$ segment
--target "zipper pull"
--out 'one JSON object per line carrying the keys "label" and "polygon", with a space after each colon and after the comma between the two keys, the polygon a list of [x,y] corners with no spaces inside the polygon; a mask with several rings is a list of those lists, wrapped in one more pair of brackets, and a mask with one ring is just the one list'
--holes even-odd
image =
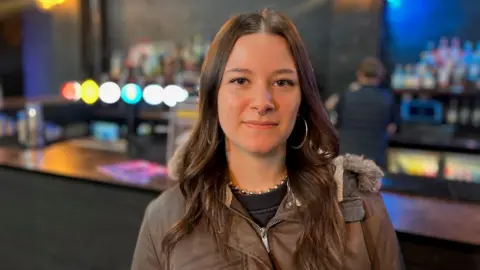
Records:
{"label": "zipper pull", "polygon": [[267,230],[264,228],[260,228],[260,235],[263,243],[268,253],[270,253],[270,250],[268,241]]}

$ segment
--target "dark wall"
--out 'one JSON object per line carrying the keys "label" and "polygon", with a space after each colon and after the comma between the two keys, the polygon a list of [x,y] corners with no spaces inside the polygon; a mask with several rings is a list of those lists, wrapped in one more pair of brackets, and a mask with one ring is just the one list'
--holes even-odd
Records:
{"label": "dark wall", "polygon": [[72,270],[94,269],[99,270],[125,270],[129,269],[138,233],[145,209],[148,203],[158,195],[153,192],[146,192],[60,177],[9,169],[0,167],[0,213],[2,213],[0,231],[0,253],[1,269]]}
{"label": "dark wall", "polygon": [[195,34],[201,34],[212,38],[220,27],[231,15],[247,11],[253,11],[268,7],[282,11],[293,19],[309,51],[310,57],[320,86],[327,86],[327,79],[335,82],[326,92],[338,91],[350,83],[354,76],[354,68],[362,58],[367,55],[376,53],[378,35],[377,28],[379,21],[376,19],[379,13],[377,7],[373,3],[380,0],[361,1],[360,5],[355,1],[345,1],[349,3],[357,3],[354,8],[338,10],[338,3],[344,3],[345,0],[247,0],[243,1],[231,0],[164,0],[160,1],[150,0],[123,0],[123,4],[119,5],[120,1],[109,0],[109,39],[113,40],[111,48],[125,48],[139,41],[172,39],[181,40]]}
{"label": "dark wall", "polygon": [[22,61],[22,52],[21,48],[22,36],[22,20],[20,14],[13,14],[6,17],[2,17],[0,21],[0,82],[3,87],[3,96],[23,96]]}
{"label": "dark wall", "polygon": [[360,0],[356,1],[346,0],[336,0],[333,9],[333,18],[329,25],[329,40],[330,44],[327,82],[328,80],[327,94],[345,91],[347,87],[355,78],[356,69],[361,61],[367,56],[378,56],[380,52],[380,40],[382,25],[382,20],[383,0]]}
{"label": "dark wall", "polygon": [[24,79],[24,95],[31,98],[43,96],[58,96],[62,85],[67,81],[83,79],[81,41],[82,41],[81,25],[82,19],[80,9],[81,0],[70,0],[56,7],[49,12],[45,12],[32,8],[25,9],[22,14],[23,18],[22,29],[23,36],[22,53],[22,64]]}
{"label": "dark wall", "polygon": [[428,41],[433,41],[437,42],[443,36],[451,38],[457,36],[463,40],[480,41],[480,31],[477,30],[480,23],[480,1],[476,0],[424,0],[420,1],[416,0],[397,0],[386,6],[385,22],[387,55],[389,63],[410,63],[418,61],[420,52],[425,49]]}

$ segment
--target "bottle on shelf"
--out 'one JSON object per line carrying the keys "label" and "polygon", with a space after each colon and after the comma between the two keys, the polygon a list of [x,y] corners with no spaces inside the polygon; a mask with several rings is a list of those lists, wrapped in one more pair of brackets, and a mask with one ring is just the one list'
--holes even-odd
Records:
{"label": "bottle on shelf", "polygon": [[450,53],[449,42],[447,38],[446,37],[442,37],[440,40],[439,45],[437,49],[437,61],[438,61],[440,65],[444,65],[450,58]]}
{"label": "bottle on shelf", "polygon": [[17,133],[17,139],[20,144],[25,145],[27,140],[27,129],[26,112],[25,110],[21,110],[17,112],[17,129],[16,127]]}
{"label": "bottle on shelf", "polygon": [[427,70],[422,80],[422,88],[429,90],[431,90],[435,88],[435,83],[436,85],[434,74],[433,76],[432,71],[428,70]]}
{"label": "bottle on shelf", "polygon": [[452,90],[457,93],[462,92],[464,89],[464,80],[466,76],[467,68],[465,64],[461,61],[458,61],[454,68],[452,76],[452,81],[453,85],[452,86]]}
{"label": "bottle on shelf", "polygon": [[459,38],[458,37],[454,37],[451,42],[451,44],[449,56],[452,62],[455,63],[462,59],[463,54],[462,51],[461,42]]}
{"label": "bottle on shelf", "polygon": [[413,66],[410,64],[409,64],[405,66],[404,77],[404,88],[409,89],[413,89],[414,87],[414,79],[413,75],[414,71]]}
{"label": "bottle on shelf", "polygon": [[459,123],[462,125],[468,125],[470,121],[470,105],[468,101],[464,101],[460,109],[459,116]]}
{"label": "bottle on shelf", "polygon": [[439,88],[444,89],[445,89],[449,88],[450,84],[451,75],[452,71],[452,65],[447,62],[448,63],[438,69],[437,74],[438,72],[438,79],[437,77]]}
{"label": "bottle on shelf", "polygon": [[435,43],[432,41],[431,41],[427,43],[427,45],[426,50],[422,53],[425,63],[430,66],[436,66],[437,64],[437,60],[435,56]]}
{"label": "bottle on shelf", "polygon": [[472,62],[468,67],[468,80],[473,83],[475,84],[480,78],[480,56],[479,58],[475,57],[472,58]]}
{"label": "bottle on shelf", "polygon": [[422,52],[420,56],[420,60],[416,65],[416,70],[417,74],[421,77],[425,77],[424,76],[430,65],[428,63],[426,59],[426,52]]}
{"label": "bottle on shelf", "polygon": [[463,61],[466,66],[470,66],[474,61],[474,57],[473,42],[469,41],[467,41],[464,43],[463,50]]}
{"label": "bottle on shelf", "polygon": [[477,127],[477,128],[480,127],[480,100],[477,100],[474,105],[475,106],[472,113],[471,122],[472,126]]}
{"label": "bottle on shelf", "polygon": [[393,72],[391,80],[392,80],[392,88],[395,89],[401,89],[405,88],[405,77],[402,65],[398,64]]}
{"label": "bottle on shelf", "polygon": [[449,103],[449,104],[446,117],[447,123],[450,124],[454,125],[458,123],[458,100],[456,99],[452,99]]}
{"label": "bottle on shelf", "polygon": [[421,67],[417,64],[412,66],[412,72],[410,80],[411,80],[411,88],[414,89],[419,89],[421,85],[421,79],[423,75],[424,72]]}

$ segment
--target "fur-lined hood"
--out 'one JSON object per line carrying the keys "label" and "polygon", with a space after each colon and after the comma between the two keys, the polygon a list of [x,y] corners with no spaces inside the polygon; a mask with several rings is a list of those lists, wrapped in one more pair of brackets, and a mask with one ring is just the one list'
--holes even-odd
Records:
{"label": "fur-lined hood", "polygon": [[[334,177],[337,184],[337,195],[339,202],[343,202],[344,198],[349,196],[357,191],[364,192],[378,192],[381,186],[381,179],[384,175],[383,171],[371,160],[365,159],[361,156],[348,154],[346,155],[337,157],[334,161],[336,168]],[[183,156],[185,151],[184,147],[180,146],[168,163],[169,178],[173,180],[178,180],[178,174],[177,165]],[[354,176],[353,179],[346,175]]]}

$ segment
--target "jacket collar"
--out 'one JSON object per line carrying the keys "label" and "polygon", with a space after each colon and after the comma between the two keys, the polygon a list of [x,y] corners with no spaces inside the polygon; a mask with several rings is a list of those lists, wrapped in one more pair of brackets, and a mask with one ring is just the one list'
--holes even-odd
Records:
{"label": "jacket collar", "polygon": [[[381,186],[381,179],[384,175],[381,169],[371,160],[365,159],[361,156],[348,154],[336,157],[333,162],[335,168],[334,179],[337,185],[337,197],[339,202],[342,202],[360,192],[378,192]],[[173,156],[168,163],[168,170],[169,178],[173,180],[178,180],[177,164],[181,161],[186,149],[182,144],[175,152]],[[226,190],[225,204],[228,206],[232,205],[233,195],[231,191],[228,187]],[[291,194],[296,206],[301,206],[302,204],[289,187],[289,194]],[[351,177],[346,177],[347,174]]]}

